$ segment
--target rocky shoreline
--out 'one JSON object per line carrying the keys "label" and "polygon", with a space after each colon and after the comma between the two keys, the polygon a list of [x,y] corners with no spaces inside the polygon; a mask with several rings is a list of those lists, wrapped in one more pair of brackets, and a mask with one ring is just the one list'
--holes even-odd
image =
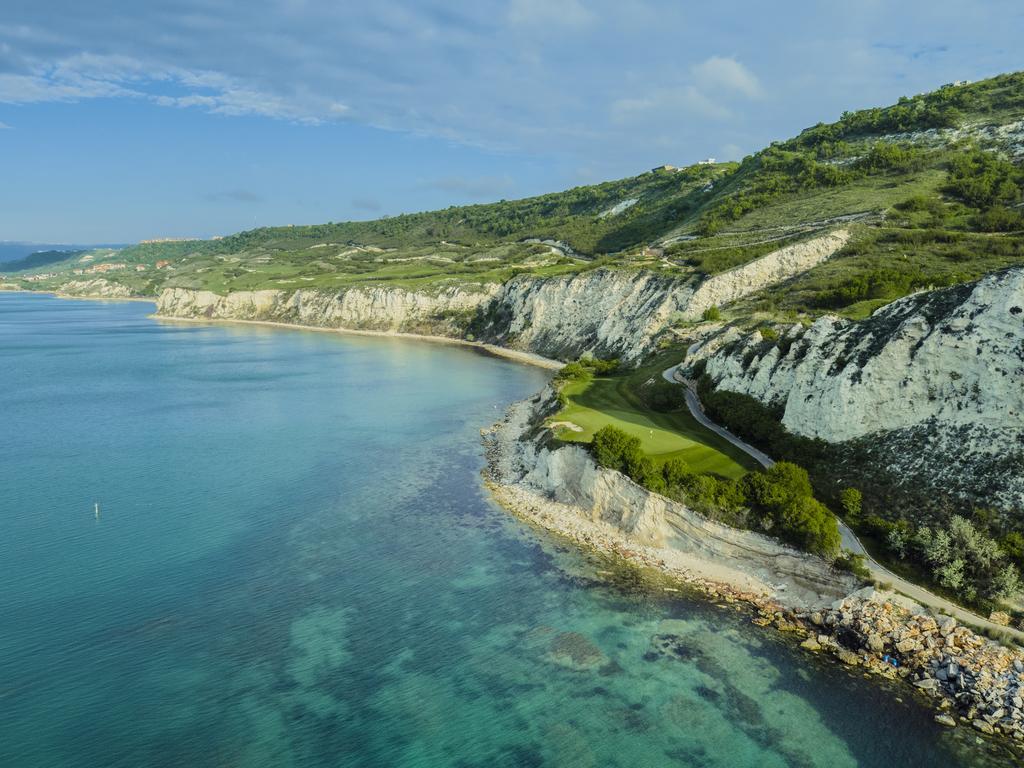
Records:
{"label": "rocky shoreline", "polygon": [[808,653],[831,655],[843,664],[895,681],[903,681],[936,709],[935,721],[945,726],[972,728],[979,736],[998,737],[1019,760],[1024,757],[1024,651],[1008,648],[975,633],[951,616],[931,616],[922,606],[897,594],[865,586],[830,601],[823,595],[817,606],[795,600],[787,591],[720,562],[717,568],[704,568],[699,559],[674,558],[664,547],[646,545],[629,532],[595,519],[592,511],[542,497],[532,485],[523,481],[522,444],[543,440],[543,430],[538,429],[545,400],[544,396],[512,405],[503,421],[483,431],[486,455],[485,482],[499,504],[519,518],[565,537],[582,547],[618,557],[631,564],[655,570],[714,601],[746,604],[753,610],[753,623],[789,634]]}

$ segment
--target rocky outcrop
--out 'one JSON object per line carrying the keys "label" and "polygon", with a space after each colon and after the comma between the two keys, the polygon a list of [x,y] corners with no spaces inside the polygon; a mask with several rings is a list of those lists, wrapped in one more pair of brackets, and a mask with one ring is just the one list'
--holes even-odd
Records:
{"label": "rocky outcrop", "polygon": [[997,272],[973,283],[911,296],[881,309],[861,323],[825,316],[806,329],[794,325],[775,341],[765,341],[758,332],[746,336],[733,329],[691,351],[691,370],[697,361],[718,388],[746,394],[781,410],[783,423],[793,433],[834,443],[862,443],[883,464],[916,483],[953,489],[960,498],[1008,509],[1024,509],[1024,323],[1024,267]]}
{"label": "rocky outcrop", "polygon": [[487,434],[488,478],[496,497],[512,512],[558,532],[602,549],[628,554],[632,558],[690,581],[701,579],[755,593],[769,594],[789,607],[825,605],[849,592],[856,585],[851,575],[834,569],[823,560],[793,549],[757,533],[731,528],[710,520],[672,500],[646,490],[621,473],[598,467],[587,452],[577,445],[550,449],[541,444],[547,432],[532,425],[553,397],[550,390],[534,399],[510,407],[507,417]]}
{"label": "rocky outcrop", "polygon": [[725,305],[752,294],[764,288],[792,278],[809,270],[835,255],[849,241],[850,233],[845,229],[840,229],[828,234],[781,248],[746,264],[708,278],[699,286],[687,303],[683,316],[689,320],[698,320],[707,309]]}
{"label": "rocky outcrop", "polygon": [[134,295],[128,286],[101,278],[71,281],[60,286],[57,291],[57,295],[62,296],[82,298],[129,298]]}
{"label": "rocky outcrop", "polygon": [[844,663],[905,680],[930,697],[943,712],[935,720],[951,728],[960,722],[986,734],[1002,734],[1024,742],[1024,652],[986,640],[948,616],[932,617],[915,604],[892,594],[865,588],[835,603],[828,610],[801,615],[809,634],[802,646],[808,650],[827,650],[838,656]]}
{"label": "rocky outcrop", "polygon": [[586,352],[599,357],[618,357],[628,362],[640,359],[652,346],[657,335],[665,329],[673,316],[684,309],[692,293],[690,283],[649,272],[613,269],[597,269],[553,278],[517,277],[506,283],[473,328],[477,338],[559,359],[573,359]]}

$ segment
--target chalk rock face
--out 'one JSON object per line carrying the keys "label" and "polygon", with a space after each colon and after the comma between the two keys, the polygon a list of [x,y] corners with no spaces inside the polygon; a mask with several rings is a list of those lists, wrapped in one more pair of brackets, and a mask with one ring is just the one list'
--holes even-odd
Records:
{"label": "chalk rock face", "polygon": [[571,276],[547,278],[521,276],[503,285],[452,286],[431,291],[413,291],[397,287],[371,286],[329,292],[315,289],[242,291],[221,295],[208,291],[174,288],[165,289],[158,298],[157,313],[169,317],[274,321],[316,327],[428,333],[493,342],[555,358],[573,359],[586,352],[631,361],[639,358],[690,296],[689,284],[647,272],[598,269]]}
{"label": "chalk rock face", "polygon": [[783,422],[793,433],[837,443],[871,438],[880,458],[895,461],[907,471],[927,473],[962,487],[967,496],[1006,507],[1024,507],[1024,378],[1024,267],[995,272],[977,282],[910,296],[880,309],[866,321],[852,322],[833,317],[821,318],[806,330],[795,325],[776,342],[764,342],[758,332],[745,337],[735,331],[695,350],[693,360],[705,359],[705,371],[719,388],[745,394],[783,410]]}
{"label": "chalk rock face", "polygon": [[484,285],[471,290],[461,287],[447,287],[431,293],[412,291],[396,287],[363,287],[337,291],[302,289],[290,292],[278,290],[240,291],[222,295],[207,291],[173,288],[164,290],[158,298],[157,311],[161,316],[175,317],[271,321],[315,327],[450,334],[464,326],[482,303],[489,301],[497,290],[496,285]]}
{"label": "chalk rock face", "polygon": [[60,296],[79,297],[118,298],[127,298],[132,296],[131,290],[125,285],[114,283],[102,278],[72,281],[61,285],[57,292]]}
{"label": "chalk rock face", "polygon": [[597,269],[578,274],[544,279],[525,277],[514,278],[503,286],[483,322],[479,336],[495,342],[557,358],[570,359],[587,352],[600,357],[618,357],[628,361],[636,360],[651,348],[655,337],[666,328],[671,317],[684,308],[692,293],[690,283],[648,272],[604,269]]}
{"label": "chalk rock face", "polygon": [[569,445],[552,451],[522,438],[514,425],[506,425],[503,451],[517,455],[504,457],[503,480],[537,492],[539,496],[566,505],[582,517],[606,523],[621,531],[635,544],[690,553],[710,562],[726,562],[732,567],[772,585],[784,580],[790,585],[787,599],[808,604],[846,594],[853,588],[854,579],[848,574],[832,569],[824,560],[791,548],[758,533],[728,527],[708,519],[679,503],[643,488],[621,473],[599,467],[584,448]]}
{"label": "chalk rock face", "polygon": [[683,315],[688,320],[699,320],[706,309],[728,304],[764,288],[791,278],[807,271],[830,258],[846,245],[850,237],[849,230],[841,229],[822,236],[781,248],[746,264],[708,278],[699,286],[688,302]]}

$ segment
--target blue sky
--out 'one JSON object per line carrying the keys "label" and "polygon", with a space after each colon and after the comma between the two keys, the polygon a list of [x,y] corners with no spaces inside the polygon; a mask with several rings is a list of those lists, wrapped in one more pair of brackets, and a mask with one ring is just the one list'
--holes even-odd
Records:
{"label": "blue sky", "polygon": [[662,163],[684,164],[709,156],[733,160],[821,120],[835,120],[843,110],[886,103],[955,79],[973,79],[1023,68],[1024,7],[1018,0],[901,2],[720,2],[568,0],[397,1],[233,0],[3,0],[0,15],[0,241],[109,242],[168,236],[210,236],[263,225],[345,220],[534,194],[629,175]]}

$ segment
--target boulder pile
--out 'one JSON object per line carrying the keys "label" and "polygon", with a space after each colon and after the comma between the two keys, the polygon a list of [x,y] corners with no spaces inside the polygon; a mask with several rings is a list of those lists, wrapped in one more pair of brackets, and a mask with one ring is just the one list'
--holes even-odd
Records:
{"label": "boulder pile", "polygon": [[1024,651],[1008,648],[978,635],[949,616],[933,617],[911,602],[868,587],[832,604],[830,609],[791,617],[772,617],[772,622],[783,629],[796,628],[807,635],[801,646],[807,650],[831,652],[843,662],[894,678],[903,678],[932,699],[941,711],[935,719],[945,725],[968,724],[984,734],[1000,734],[1024,742]]}

